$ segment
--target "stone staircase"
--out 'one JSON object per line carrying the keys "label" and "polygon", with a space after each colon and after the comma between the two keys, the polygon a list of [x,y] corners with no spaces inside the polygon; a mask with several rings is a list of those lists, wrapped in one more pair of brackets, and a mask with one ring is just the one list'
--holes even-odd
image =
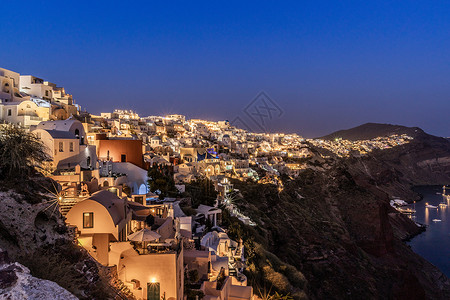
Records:
{"label": "stone staircase", "polygon": [[101,266],[100,268],[100,272],[107,278],[110,288],[116,295],[115,299],[118,300],[135,300],[136,298],[133,293],[127,285],[122,281],[118,278],[117,273],[115,267],[109,267]]}
{"label": "stone staircase", "polygon": [[72,207],[80,201],[83,199],[72,198],[74,199],[67,199],[67,198],[59,202],[60,210],[60,211],[63,216],[66,216]]}
{"label": "stone staircase", "polygon": [[111,281],[110,281],[113,288],[117,291],[117,295],[116,299],[134,299],[132,300],[136,299],[136,298],[133,293],[126,284],[123,283],[120,279],[113,277]]}

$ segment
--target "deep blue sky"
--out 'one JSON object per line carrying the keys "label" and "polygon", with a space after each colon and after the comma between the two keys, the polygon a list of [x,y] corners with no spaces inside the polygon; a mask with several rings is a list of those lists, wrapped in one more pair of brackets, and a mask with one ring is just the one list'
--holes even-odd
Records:
{"label": "deep blue sky", "polygon": [[82,107],[93,113],[120,108],[136,109],[141,115],[180,113],[188,116],[230,120],[242,115],[242,110],[263,89],[284,111],[282,117],[273,120],[268,127],[273,131],[295,132],[307,136],[316,136],[368,122],[380,122],[422,127],[426,131],[437,135],[450,136],[450,6],[447,1],[399,1],[395,4],[363,1],[186,1],[182,2],[120,1],[2,1],[0,29],[0,66],[25,74],[35,75],[65,87]]}

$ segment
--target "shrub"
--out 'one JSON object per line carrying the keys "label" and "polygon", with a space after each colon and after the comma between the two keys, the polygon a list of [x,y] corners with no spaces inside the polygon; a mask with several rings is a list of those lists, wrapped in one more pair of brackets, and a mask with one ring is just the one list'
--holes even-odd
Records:
{"label": "shrub", "polygon": [[7,178],[20,178],[24,176],[28,176],[37,169],[42,169],[43,162],[49,160],[49,158],[44,145],[34,134],[26,132],[22,128],[12,125],[6,125],[0,129],[0,173]]}

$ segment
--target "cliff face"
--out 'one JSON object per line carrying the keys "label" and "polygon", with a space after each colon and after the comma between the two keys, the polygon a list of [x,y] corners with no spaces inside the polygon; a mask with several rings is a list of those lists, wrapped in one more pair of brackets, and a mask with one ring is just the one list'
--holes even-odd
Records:
{"label": "cliff face", "polygon": [[407,144],[389,149],[376,151],[367,157],[359,158],[351,158],[345,161],[345,165],[355,178],[359,184],[371,189],[375,192],[374,187],[390,196],[404,197],[406,201],[418,200],[418,196],[410,188],[415,185],[442,185],[450,183],[450,143],[448,139],[440,138],[421,132],[415,136],[414,140]]}
{"label": "cliff face", "polygon": [[68,300],[74,300],[79,299],[55,283],[51,281],[39,279],[31,276],[28,268],[16,262],[11,262],[8,258],[7,253],[0,249],[0,293],[3,299],[45,299]]}
{"label": "cliff face", "polygon": [[[265,241],[264,248],[278,257],[284,264],[294,266],[307,280],[300,288],[312,299],[423,299],[427,297],[431,299],[448,299],[450,295],[450,282],[439,270],[411,251],[404,243],[395,231],[404,229],[391,222],[393,218],[401,224],[405,223],[417,229],[407,218],[391,210],[386,197],[381,197],[367,189],[358,185],[349,172],[345,169],[337,168],[327,172],[307,171],[294,181],[286,182],[284,190],[280,192],[273,185],[237,185],[245,199],[239,205],[258,225],[256,240]],[[291,286],[281,292],[295,294],[297,286],[291,282]],[[259,285],[271,286],[277,284],[266,277]]]}
{"label": "cliff face", "polygon": [[[412,185],[450,183],[450,145],[447,140],[431,136],[419,131],[412,143],[386,150],[373,152],[367,157],[355,157],[347,159],[336,159],[328,162],[329,168],[322,171],[305,170],[296,180],[285,179],[282,192],[272,185],[243,184],[236,181],[235,186],[242,192],[243,200],[237,205],[259,225],[257,231],[261,241],[266,240],[264,247],[285,263],[294,266],[307,279],[302,289],[311,299],[450,299],[450,280],[435,267],[413,252],[402,240],[422,231],[413,222],[390,207],[389,198],[395,195],[409,201],[419,198],[411,189]],[[283,291],[295,293],[295,284]],[[271,285],[270,279],[265,278],[267,286]]]}
{"label": "cliff face", "polygon": [[[3,262],[1,273],[11,279],[9,283],[3,287],[2,293],[8,293],[8,295],[27,295],[31,300],[36,294],[26,285],[40,286],[34,291],[47,295],[52,295],[58,291],[65,295],[63,288],[80,299],[107,299],[112,297],[111,292],[101,275],[98,265],[79,247],[73,243],[73,239],[65,225],[63,218],[56,207],[55,196],[48,192],[54,190],[54,185],[47,179],[43,177],[37,177],[29,180],[13,182],[0,181],[0,247],[10,258],[13,263]],[[11,300],[24,298],[11,296]],[[58,299],[54,297],[41,297],[41,299],[53,298]],[[65,299],[71,299],[68,295]]]}
{"label": "cliff face", "polygon": [[320,138],[321,139],[333,140],[337,138],[340,138],[353,141],[360,140],[369,140],[378,137],[385,136],[406,134],[412,137],[416,137],[419,133],[420,134],[424,133],[423,130],[417,127],[407,127],[399,125],[386,124],[374,123],[367,123],[350,129],[344,130],[340,130]]}

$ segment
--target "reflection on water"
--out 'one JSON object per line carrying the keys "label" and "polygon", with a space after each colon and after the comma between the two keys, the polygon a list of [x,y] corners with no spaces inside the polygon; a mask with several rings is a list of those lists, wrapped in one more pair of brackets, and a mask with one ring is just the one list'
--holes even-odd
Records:
{"label": "reflection on water", "polygon": [[[450,197],[442,196],[442,187],[432,186],[428,187],[418,187],[415,190],[424,196],[423,200],[414,204],[416,212],[410,217],[416,222],[427,225],[427,231],[414,238],[409,243],[414,251],[425,258],[436,266],[450,278],[450,222],[448,205],[450,205]],[[427,207],[427,203],[431,206],[435,206],[437,208]],[[450,195],[450,188],[445,192]]]}

